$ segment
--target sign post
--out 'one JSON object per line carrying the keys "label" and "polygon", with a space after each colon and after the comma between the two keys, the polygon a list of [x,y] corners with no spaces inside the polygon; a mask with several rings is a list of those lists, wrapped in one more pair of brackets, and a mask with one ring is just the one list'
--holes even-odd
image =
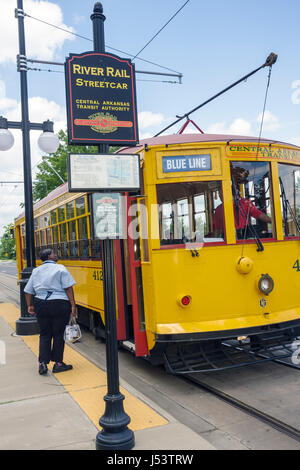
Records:
{"label": "sign post", "polygon": [[103,248],[102,253],[106,346],[107,382],[107,393],[104,398],[105,404],[105,412],[98,422],[103,429],[96,435],[96,450],[131,450],[135,443],[134,433],[127,427],[131,418],[125,413],[123,405],[124,398],[119,389],[119,378],[117,336],[113,239],[120,236],[119,230],[121,225],[117,212],[120,194],[112,192],[117,189],[125,191],[129,180],[135,185],[139,172],[134,171],[134,163],[132,158],[131,172],[125,171],[124,162],[117,156],[109,155],[109,144],[126,145],[134,145],[138,142],[135,93],[134,66],[127,60],[105,53],[104,26],[105,17],[101,3],[96,2],[92,16],[94,41],[94,51],[81,54],[72,54],[67,60],[65,68],[66,78],[68,120],[68,135],[70,144],[91,144],[98,145],[100,155],[69,155],[69,189],[75,191],[78,185],[85,186],[87,191],[100,190],[112,191],[108,194],[93,194],[94,206],[97,212],[97,224],[94,230],[102,240]]}

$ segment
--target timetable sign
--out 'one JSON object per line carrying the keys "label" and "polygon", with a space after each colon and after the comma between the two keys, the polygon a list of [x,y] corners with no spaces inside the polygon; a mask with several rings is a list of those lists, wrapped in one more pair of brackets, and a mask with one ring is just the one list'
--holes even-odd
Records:
{"label": "timetable sign", "polygon": [[123,155],[111,154],[69,154],[68,159],[68,176],[69,192],[92,191],[122,191],[135,192],[140,189],[140,159],[138,154]]}
{"label": "timetable sign", "polygon": [[123,238],[123,229],[122,206],[122,201],[120,193],[94,193],[92,197],[93,225],[94,239],[116,239]]}

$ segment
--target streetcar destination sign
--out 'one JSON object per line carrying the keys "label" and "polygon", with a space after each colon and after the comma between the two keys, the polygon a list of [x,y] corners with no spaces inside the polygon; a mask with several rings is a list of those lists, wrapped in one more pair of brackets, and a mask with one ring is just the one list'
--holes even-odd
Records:
{"label": "streetcar destination sign", "polygon": [[70,54],[65,63],[65,70],[67,105],[68,137],[70,144],[91,144],[95,145],[100,144],[135,146],[138,141],[138,135],[134,64],[128,59],[121,58],[110,53],[86,52],[81,54]]}
{"label": "streetcar destination sign", "polygon": [[140,159],[138,154],[123,155],[109,154],[69,154],[68,159],[68,183],[70,192],[93,191],[102,191],[106,190],[115,191],[138,191],[140,188]]}
{"label": "streetcar destination sign", "polygon": [[199,171],[208,171],[212,169],[211,164],[211,154],[202,154],[200,155],[196,155],[174,156],[167,156],[162,158],[163,173],[176,172]]}

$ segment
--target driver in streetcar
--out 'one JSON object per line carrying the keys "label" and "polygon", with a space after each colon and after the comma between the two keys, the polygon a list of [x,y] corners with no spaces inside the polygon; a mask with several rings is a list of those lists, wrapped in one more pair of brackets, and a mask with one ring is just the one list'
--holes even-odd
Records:
{"label": "driver in streetcar", "polygon": [[[232,168],[233,181],[235,185],[233,192],[236,196],[233,203],[234,209],[235,228],[236,228],[237,239],[243,239],[245,236],[245,228],[251,224],[251,217],[264,223],[271,223],[272,221],[270,217],[265,213],[261,211],[247,198],[242,197],[240,191],[240,185],[247,183],[248,179],[249,171],[241,167]],[[223,204],[220,204],[216,209],[214,214],[213,223],[214,236],[218,238],[224,237],[225,230],[224,211]],[[220,198],[222,201],[222,195],[220,191]]]}

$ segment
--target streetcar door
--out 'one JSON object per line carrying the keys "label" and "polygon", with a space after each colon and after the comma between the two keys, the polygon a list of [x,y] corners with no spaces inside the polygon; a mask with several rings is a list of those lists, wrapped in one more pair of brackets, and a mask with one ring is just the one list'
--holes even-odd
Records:
{"label": "streetcar door", "polygon": [[127,339],[126,316],[126,287],[124,281],[124,271],[123,248],[123,240],[114,240],[114,255],[115,277],[116,294],[117,326],[117,340],[119,341]]}
{"label": "streetcar door", "polygon": [[[140,227],[139,212],[139,204],[136,197],[127,197],[127,216],[128,238],[124,240],[120,247],[123,249],[123,275],[125,278],[124,288],[127,306],[126,313],[126,323],[127,339],[135,343],[135,356],[143,356],[148,354],[147,341],[145,327],[144,304],[143,294],[142,275],[141,252],[139,233]],[[133,237],[130,232],[133,227]]]}

